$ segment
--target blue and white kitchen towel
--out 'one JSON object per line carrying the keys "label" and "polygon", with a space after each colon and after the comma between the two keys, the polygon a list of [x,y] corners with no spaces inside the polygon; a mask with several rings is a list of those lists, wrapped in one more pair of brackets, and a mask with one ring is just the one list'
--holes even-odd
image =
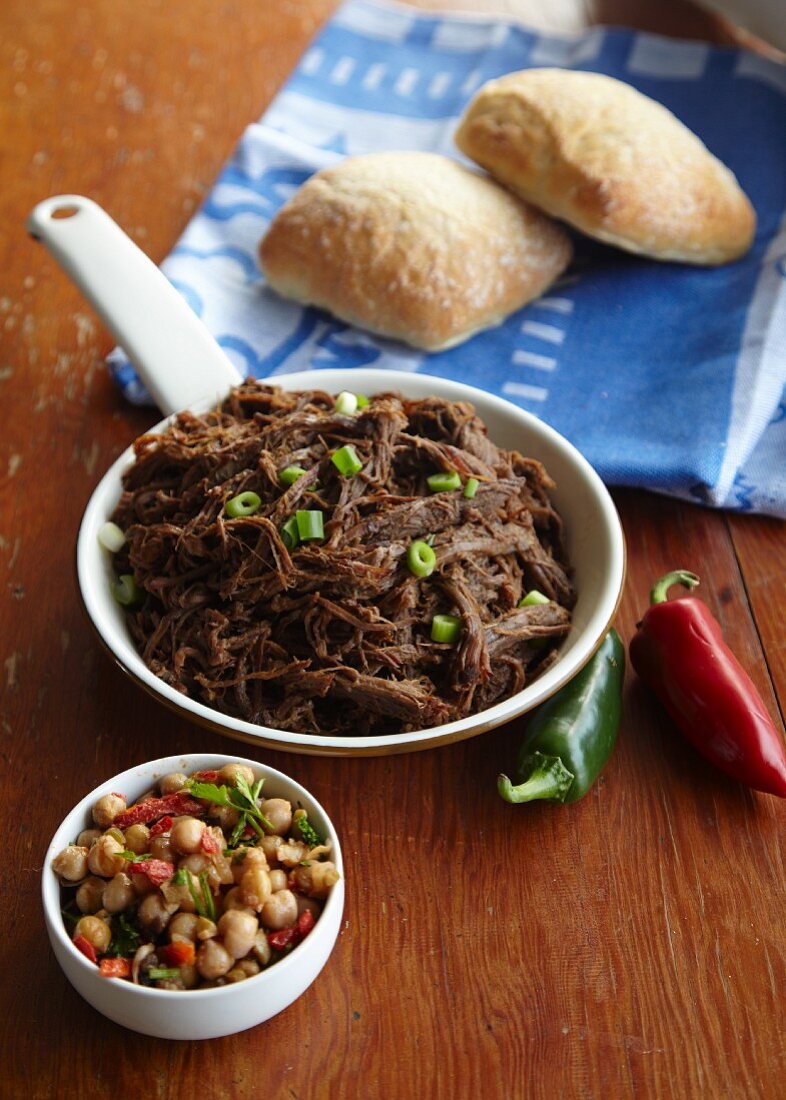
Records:
{"label": "blue and white kitchen towel", "polygon": [[[608,483],[640,486],[714,506],[786,517],[786,67],[748,53],[614,29],[596,28],[574,37],[534,33],[512,22],[428,13],[378,0],[347,0],[321,32],[261,121],[247,128],[235,154],[162,268],[242,371],[265,376],[312,368],[369,364],[454,378],[499,394],[537,414],[577,445]],[[481,83],[506,72],[540,65],[602,72],[624,80],[669,107],[734,171],[758,212],[758,232],[752,252],[739,263],[713,270],[650,262],[580,239],[574,266],[546,296],[460,347],[437,354],[422,353],[349,327],[323,312],[282,300],[266,287],[255,260],[258,242],[275,211],[313,171],[350,155],[386,149],[432,150],[462,159],[451,141],[458,117]],[[114,353],[112,369],[131,401],[147,399],[129,364]]]}

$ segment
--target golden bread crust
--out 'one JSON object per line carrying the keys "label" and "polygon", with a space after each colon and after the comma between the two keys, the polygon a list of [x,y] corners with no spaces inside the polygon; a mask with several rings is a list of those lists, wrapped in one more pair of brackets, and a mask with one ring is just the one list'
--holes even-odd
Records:
{"label": "golden bread crust", "polygon": [[418,152],[385,152],[349,158],[310,177],[277,214],[260,244],[259,259],[269,284],[282,295],[322,307],[349,323],[433,352],[458,344],[478,331],[495,324],[543,292],[566,267],[573,251],[567,234],[550,219],[492,181],[441,155]]}
{"label": "golden bread crust", "polygon": [[466,110],[455,138],[458,148],[521,197],[600,241],[657,259],[711,265],[728,262],[743,255],[752,243],[756,222],[754,210],[731,171],[709,152],[704,144],[666,108],[622,82],[601,74],[550,69],[534,69],[507,75],[482,86]]}

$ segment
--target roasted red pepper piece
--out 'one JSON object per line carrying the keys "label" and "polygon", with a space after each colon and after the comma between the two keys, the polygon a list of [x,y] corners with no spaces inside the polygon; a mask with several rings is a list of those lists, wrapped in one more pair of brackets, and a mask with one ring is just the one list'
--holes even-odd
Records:
{"label": "roasted red pepper piece", "polygon": [[690,591],[700,582],[698,576],[682,569],[665,575],[651,590],[651,602],[630,645],[631,662],[638,675],[652,688],[679,729],[705,757],[731,776],[753,788],[786,798],[786,748],[755,686],[724,641],[719,625],[704,602],[688,594],[667,601],[667,591],[673,584],[681,584]]}
{"label": "roasted red pepper piece", "polygon": [[130,807],[125,811],[117,815],[112,822],[113,826],[124,829],[132,825],[142,823],[146,824],[166,815],[175,816],[188,815],[192,816],[203,815],[206,809],[202,803],[192,797],[186,792],[181,791],[173,794],[147,800]]}
{"label": "roasted red pepper piece", "polygon": [[174,864],[168,861],[153,858],[132,863],[130,869],[133,874],[144,874],[154,886],[160,886],[174,875]]}
{"label": "roasted red pepper piece", "polygon": [[304,910],[300,915],[294,925],[278,931],[268,933],[268,942],[273,949],[280,951],[290,945],[296,945],[312,930],[315,924],[315,919],[310,910]]}
{"label": "roasted red pepper piece", "polygon": [[99,964],[99,969],[102,976],[108,977],[127,978],[131,976],[132,969],[130,960],[122,957],[114,958],[102,958]]}
{"label": "roasted red pepper piece", "polygon": [[194,964],[195,960],[195,946],[192,942],[179,941],[175,941],[159,949],[159,954],[162,955],[167,965],[173,967],[179,967],[185,965],[189,966]]}
{"label": "roasted red pepper piece", "polygon": [[173,818],[167,815],[163,817],[152,826],[150,830],[150,839],[163,834],[171,830],[173,823]]}
{"label": "roasted red pepper piece", "polygon": [[84,936],[80,935],[73,939],[74,946],[93,963],[97,963],[97,954],[95,949],[91,943]]}
{"label": "roasted red pepper piece", "polygon": [[201,849],[207,854],[215,854],[221,851],[221,846],[216,838],[209,832],[205,830],[202,835],[201,842]]}

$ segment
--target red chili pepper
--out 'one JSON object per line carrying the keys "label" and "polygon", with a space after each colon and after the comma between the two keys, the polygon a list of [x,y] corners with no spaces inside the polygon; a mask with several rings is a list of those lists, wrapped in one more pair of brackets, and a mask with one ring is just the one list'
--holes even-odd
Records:
{"label": "red chili pepper", "polygon": [[666,575],[651,588],[651,602],[630,645],[631,662],[638,675],[652,688],[680,730],[707,759],[736,779],[753,788],[786,798],[786,748],[755,686],[724,641],[720,627],[705,604],[689,594],[667,601],[668,587],[679,583],[690,591],[700,582],[698,576],[682,569]]}
{"label": "red chili pepper", "polygon": [[163,956],[167,964],[173,967],[187,965],[193,965],[195,961],[195,946],[192,942],[178,941],[174,941],[158,951]]}
{"label": "red chili pepper", "polygon": [[152,822],[165,815],[172,815],[176,816],[187,815],[193,816],[204,814],[206,809],[204,805],[192,797],[187,792],[183,791],[157,798],[152,798],[132,806],[114,818],[112,824],[117,827],[123,829],[135,824]]}
{"label": "red chili pepper", "polygon": [[82,935],[78,935],[73,940],[74,946],[93,963],[97,963],[97,954],[95,949],[91,943]]}
{"label": "red chili pepper", "polygon": [[215,854],[221,850],[221,846],[216,838],[206,830],[202,833],[201,844],[202,850],[207,854]]}
{"label": "red chili pepper", "polygon": [[154,886],[160,886],[174,875],[174,864],[168,861],[153,858],[146,860],[138,861],[131,864],[131,872],[134,874],[144,874]]}
{"label": "red chili pepper", "polygon": [[213,782],[219,777],[219,771],[214,769],[206,769],[208,770],[199,771],[192,774],[191,778],[207,782]]}
{"label": "red chili pepper", "polygon": [[130,977],[132,972],[131,961],[128,959],[120,957],[114,958],[102,958],[99,964],[99,968],[101,975],[107,977],[126,978]]}
{"label": "red chili pepper", "polygon": [[173,820],[171,816],[166,815],[153,825],[150,830],[150,838],[161,835],[171,830],[173,824]]}

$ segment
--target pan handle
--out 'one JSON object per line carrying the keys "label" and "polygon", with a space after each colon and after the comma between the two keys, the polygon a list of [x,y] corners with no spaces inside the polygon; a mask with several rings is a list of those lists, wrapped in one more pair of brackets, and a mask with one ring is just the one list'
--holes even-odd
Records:
{"label": "pan handle", "polygon": [[27,221],[28,233],[40,240],[84,294],[134,364],[147,389],[163,413],[168,415],[211,397],[222,399],[230,388],[243,378],[193,311],[155,264],[142,252],[99,205],[84,196],[62,195],[45,199],[34,208]]}

